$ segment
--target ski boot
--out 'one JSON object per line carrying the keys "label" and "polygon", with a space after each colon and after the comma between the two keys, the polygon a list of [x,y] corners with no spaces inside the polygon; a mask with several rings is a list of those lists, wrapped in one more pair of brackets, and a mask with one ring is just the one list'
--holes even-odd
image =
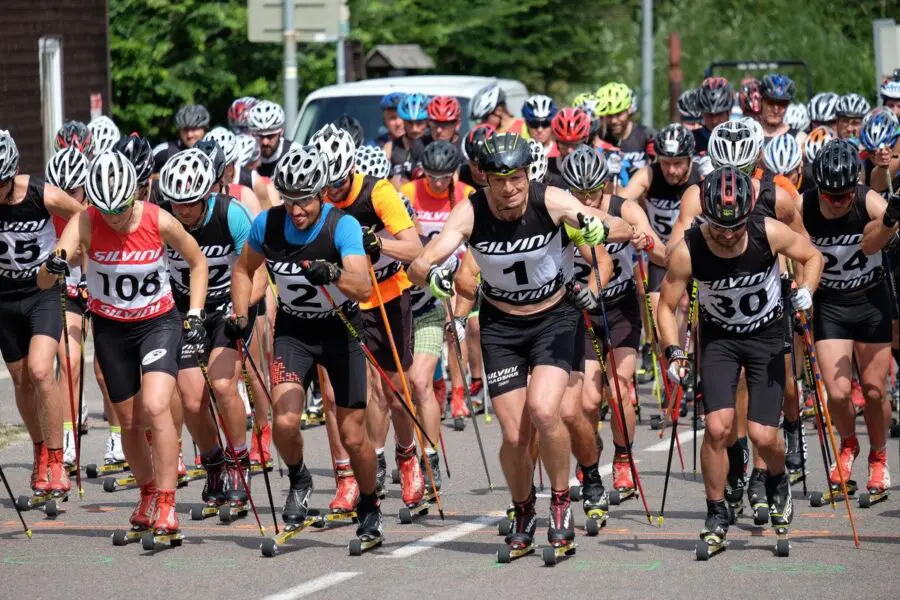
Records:
{"label": "ski boot", "polygon": [[181,450],[181,443],[179,440],[179,448],[177,472],[178,476],[178,487],[183,487],[187,486],[189,482],[205,477],[205,471],[201,468],[197,468],[187,469],[183,460],[183,456]]}
{"label": "ski boot", "polygon": [[586,518],[585,527],[586,533],[590,536],[596,536],[607,521],[609,509],[609,499],[603,485],[601,476],[596,465],[582,469],[584,479],[581,494],[583,498],[582,505]]}
{"label": "ski boot", "polygon": [[790,480],[788,473],[783,473],[777,476],[769,474],[765,481],[766,495],[769,508],[769,516],[776,535],[775,555],[779,557],[789,557],[790,546],[789,541],[789,527],[793,518],[793,506]]}
{"label": "ski boot", "polygon": [[64,423],[63,450],[63,462],[67,472],[71,476],[75,474],[76,466],[76,438],[74,430],[74,425],[71,423]]}
{"label": "ski boot", "polygon": [[282,514],[282,519],[285,523],[285,529],[296,528],[303,524],[309,513],[309,499],[313,489],[312,477],[306,466],[302,462],[298,465],[288,465],[290,486]]}
{"label": "ski boot", "polygon": [[87,405],[85,402],[82,402],[81,411],[81,423],[79,431],[79,436],[88,434],[90,429],[89,416]]}
{"label": "ski boot", "polygon": [[51,493],[50,483],[49,452],[44,442],[33,444],[34,460],[31,481],[32,495],[21,495],[16,500],[16,506],[22,511],[38,508],[42,508],[48,517],[55,517],[61,512],[56,500]]}
{"label": "ski boot", "polygon": [[[507,536],[514,530],[515,522],[515,505],[511,502],[507,507],[505,513],[505,518],[498,523],[498,535]],[[531,494],[535,493],[534,487]]]}
{"label": "ski boot", "polygon": [[840,475],[838,468],[839,463],[847,488],[848,495],[852,496],[856,493],[857,485],[855,481],[851,479],[853,465],[860,452],[859,443],[855,435],[841,440],[841,447],[837,462],[832,466],[829,476],[829,490],[824,493],[820,492],[811,492],[809,498],[810,505],[814,507],[820,507],[824,504],[843,500],[843,494]]}
{"label": "ski boot", "polygon": [[57,449],[53,450],[48,449],[48,462],[49,478],[48,489],[52,497],[64,501],[68,500],[68,494],[71,488],[71,484],[68,473],[63,462],[63,449]]}
{"label": "ski boot", "polygon": [[115,432],[111,427],[107,439],[103,465],[89,464],[85,466],[86,477],[93,479],[103,475],[121,472],[129,468],[124,456],[121,439],[121,430],[117,427]]}
{"label": "ski boot", "polygon": [[123,546],[141,539],[150,530],[153,523],[152,519],[155,511],[157,491],[155,482],[151,481],[150,483],[140,486],[140,497],[138,505],[136,506],[129,519],[131,526],[130,530],[116,530],[112,536],[112,542],[114,546]]}
{"label": "ski boot", "polygon": [[696,547],[695,554],[698,561],[706,561],[712,556],[724,550],[727,546],[726,537],[729,526],[728,504],[723,500],[715,502],[707,500],[707,515],[704,526],[701,530],[700,535],[701,540]]}
{"label": "ski boot", "polygon": [[322,396],[320,390],[316,389],[309,397],[305,410],[301,418],[301,429],[305,429],[311,427],[323,424],[325,420]]}
{"label": "ski boot", "polygon": [[652,349],[650,344],[644,344],[641,348],[641,358],[639,366],[636,373],[636,379],[639,384],[644,384],[652,382],[655,378],[654,375]]}
{"label": "ski boot", "polygon": [[568,490],[560,492],[551,489],[551,496],[550,515],[548,531],[548,540],[550,547],[544,548],[542,552],[542,558],[546,566],[554,566],[562,558],[573,556],[576,551],[575,536],[571,503]]}
{"label": "ski boot", "polygon": [[428,511],[435,496],[431,490],[426,491],[423,474],[415,455],[415,446],[407,452],[396,454],[396,460],[400,475],[402,500],[405,506],[399,510],[399,519],[402,524],[412,524],[413,517],[419,515],[427,515]]}
{"label": "ski boot", "polygon": [[476,415],[483,413],[485,409],[484,398],[484,387],[482,379],[473,377],[469,386],[469,396],[471,400],[473,409]]}
{"label": "ski boot", "polygon": [[442,422],[444,419],[447,406],[447,397],[446,380],[442,377],[433,381],[433,388],[434,394],[439,406]]}
{"label": "ski boot", "polygon": [[225,489],[226,485],[225,460],[223,453],[219,449],[212,457],[206,458],[201,455],[201,465],[206,469],[206,480],[201,495],[204,505],[200,506],[192,506],[190,514],[192,520],[202,520],[219,514],[219,510],[226,502],[226,494]]}
{"label": "ski boot", "polygon": [[633,481],[628,454],[617,452],[614,458],[613,465],[613,472],[614,478],[613,489],[609,494],[609,504],[614,505],[618,505],[623,501],[636,496],[636,489]]}
{"label": "ski boot", "polygon": [[152,530],[145,533],[141,539],[142,546],[145,551],[152,551],[158,546],[168,544],[172,547],[180,547],[185,536],[180,530],[175,501],[175,490],[157,490],[155,516]]}
{"label": "ski boot", "polygon": [[430,463],[431,469],[434,479],[434,488],[438,491],[440,491],[442,484],[442,478],[440,468],[440,463],[439,456],[436,452],[431,454],[427,451],[419,458],[420,469],[425,477],[425,487],[427,492],[433,492],[431,484],[427,477],[427,471],[425,463],[426,455]]}
{"label": "ski boot", "polygon": [[465,428],[465,419],[470,416],[468,408],[465,401],[465,391],[463,387],[454,387],[452,390],[450,406],[451,414],[453,418],[453,427],[455,431],[463,431]]}
{"label": "ski boot", "polygon": [[867,484],[866,483],[867,492],[860,492],[858,499],[858,504],[860,508],[868,508],[874,504],[887,499],[891,485],[890,475],[888,470],[886,449],[878,450],[871,450],[868,457],[869,477]]}
{"label": "ski boot", "polygon": [[748,480],[747,491],[748,502],[753,513],[754,517],[754,524],[759,526],[764,525],[769,521],[769,505],[766,494],[766,483],[768,476],[768,471],[754,467]]}
{"label": "ski boot", "polygon": [[386,496],[385,482],[386,476],[386,459],[383,450],[381,453],[376,452],[376,494],[380,499],[384,499]]}
{"label": "ski boot", "polygon": [[726,479],[725,490],[725,499],[728,505],[729,511],[729,524],[735,524],[739,515],[742,515],[744,510],[743,502],[743,498],[745,486],[744,477],[732,477],[730,473]]}
{"label": "ski boot", "polygon": [[329,509],[332,514],[348,514],[354,511],[360,499],[360,493],[358,484],[352,469],[349,465],[337,468],[337,487],[334,497],[329,504]]}
{"label": "ski boot", "polygon": [[262,472],[263,467],[267,471],[272,471],[274,467],[270,452],[272,431],[270,422],[261,427],[258,434],[254,431],[251,436],[251,448],[249,454],[252,473]]}
{"label": "ski boot", "polygon": [[501,547],[496,554],[498,563],[508,563],[534,551],[534,538],[536,531],[537,522],[535,506],[536,500],[535,491],[533,487],[527,500],[523,502],[514,502],[514,530],[505,537],[506,546]]}
{"label": "ski boot", "polygon": [[249,454],[246,448],[236,455],[227,449],[224,454],[225,469],[224,488],[226,503],[221,506],[218,513],[221,523],[229,523],[240,517],[246,516],[249,510],[248,501],[248,490],[244,486],[245,481],[249,489],[250,484],[249,473]]}
{"label": "ski boot", "polygon": [[356,510],[359,522],[356,532],[356,537],[350,540],[348,548],[350,556],[359,556],[364,552],[381,545],[383,541],[383,533],[382,514],[380,510],[380,502],[376,495],[361,495]]}
{"label": "ski boot", "polygon": [[806,445],[803,430],[802,421],[798,420],[792,424],[785,419],[782,425],[784,433],[786,452],[785,461],[788,474],[792,485],[804,479],[805,475],[804,468],[806,456]]}

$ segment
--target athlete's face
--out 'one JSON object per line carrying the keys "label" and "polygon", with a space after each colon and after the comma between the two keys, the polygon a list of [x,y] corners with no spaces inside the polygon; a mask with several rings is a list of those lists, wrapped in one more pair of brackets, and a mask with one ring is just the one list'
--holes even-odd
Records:
{"label": "athlete's face", "polygon": [[853,201],[855,189],[852,188],[844,192],[834,193],[828,193],[820,190],[820,201],[824,206],[826,214],[830,214],[834,216],[841,216],[850,210]]}
{"label": "athlete's face", "polygon": [[227,164],[224,170],[222,179],[226,182],[230,182],[234,181],[235,172],[237,163],[236,161],[231,163]]}
{"label": "athlete's face", "polygon": [[203,128],[187,128],[179,130],[179,136],[184,146],[187,148],[193,147],[196,142],[201,140],[207,131]]}
{"label": "athlete's face", "polygon": [[630,118],[630,112],[626,110],[615,114],[606,116],[606,124],[610,132],[617,138],[621,138],[627,128]]}
{"label": "athlete's face", "polygon": [[520,169],[508,176],[503,176],[492,174],[487,174],[487,183],[499,213],[515,211],[523,206],[527,198],[529,183],[526,169]]}
{"label": "athlete's face", "polygon": [[697,121],[686,121],[682,120],[682,124],[689,130],[691,131],[702,128],[702,123]]}
{"label": "athlete's face", "polygon": [[403,123],[406,136],[410,139],[418,139],[422,137],[426,129],[428,122],[427,120],[409,121],[404,120]]}
{"label": "athlete's face", "polygon": [[312,198],[298,201],[285,200],[285,206],[291,218],[293,224],[300,230],[304,230],[313,225],[316,221],[321,211],[322,203],[322,198],[321,194]]}
{"label": "athlete's face", "polygon": [[552,120],[548,119],[543,121],[534,121],[526,123],[527,128],[530,135],[533,139],[545,146],[551,141],[552,131],[550,125]]}
{"label": "athlete's face", "polygon": [[458,129],[460,122],[458,121],[442,122],[433,120],[429,122],[432,136],[435,141],[452,141]]}
{"label": "athlete's face", "polygon": [[900,118],[900,99],[884,98],[884,106],[888,108],[894,112],[894,114]]}
{"label": "athlete's face", "polygon": [[451,173],[432,173],[426,172],[426,182],[429,189],[436,195],[443,195],[448,189],[452,180],[453,174]]}
{"label": "athlete's face", "polygon": [[684,183],[688,178],[690,171],[691,162],[689,158],[670,158],[660,157],[659,162],[664,178],[669,185],[679,185]]}
{"label": "athlete's face", "polygon": [[730,112],[723,112],[721,113],[702,113],[701,117],[703,125],[707,130],[712,131],[716,126],[729,120]]}
{"label": "athlete's face", "polygon": [[839,139],[845,139],[853,137],[858,137],[862,123],[862,118],[848,117],[839,117],[836,122],[836,134]]}
{"label": "athlete's face", "polygon": [[262,156],[268,158],[274,154],[281,140],[283,129],[282,129],[269,133],[257,133],[255,135],[259,143]]}
{"label": "athlete's face", "polygon": [[397,113],[396,109],[387,109],[383,111],[383,122],[391,138],[397,139],[404,135],[404,123]]}
{"label": "athlete's face", "polygon": [[761,105],[761,111],[760,120],[766,125],[770,127],[778,127],[783,123],[786,110],[789,104],[787,101],[776,101],[763,98]]}
{"label": "athlete's face", "polygon": [[567,156],[573,152],[579,146],[587,142],[586,138],[575,142],[569,142],[557,141],[557,146],[559,154],[559,158],[560,162]]}
{"label": "athlete's face", "polygon": [[746,225],[745,223],[735,228],[724,228],[710,223],[708,230],[711,238],[718,244],[723,247],[730,248],[734,247],[742,241],[746,234]]}
{"label": "athlete's face", "polygon": [[352,188],[354,170],[350,170],[352,171],[343,179],[337,182],[337,185],[327,186],[327,198],[333,202],[341,202],[347,198]]}
{"label": "athlete's face", "polygon": [[572,190],[571,193],[583,204],[589,207],[596,208],[600,208],[603,200],[603,185],[599,189],[583,191],[581,190]]}
{"label": "athlete's face", "polygon": [[189,228],[197,226],[203,217],[205,210],[205,205],[208,195],[202,199],[195,202],[180,204],[171,203],[171,207],[174,215],[183,225]]}
{"label": "athlete's face", "polygon": [[110,228],[121,233],[126,233],[130,226],[134,214],[136,202],[132,202],[123,212],[116,214],[100,213],[103,219]]}

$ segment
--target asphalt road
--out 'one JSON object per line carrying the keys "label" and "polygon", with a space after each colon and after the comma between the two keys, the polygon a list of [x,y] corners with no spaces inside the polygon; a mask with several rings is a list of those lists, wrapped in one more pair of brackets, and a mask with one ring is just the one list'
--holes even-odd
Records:
{"label": "asphalt road", "polygon": [[[178,491],[178,507],[187,539],[182,547],[147,553],[137,544],[114,548],[109,537],[116,528],[125,528],[138,491],[104,492],[99,480],[84,479],[85,498],[71,497],[64,513],[52,521],[36,510],[24,514],[35,533],[32,541],[25,538],[8,497],[0,500],[0,579],[4,598],[121,598],[127,596],[246,598],[382,598],[401,599],[481,597],[527,598],[548,596],[634,598],[738,598],[791,597],[893,599],[900,597],[900,497],[895,496],[865,511],[853,506],[862,546],[855,550],[845,507],[810,508],[797,484],[790,558],[775,558],[771,530],[755,528],[746,515],[729,531],[730,548],[707,563],[695,562],[694,549],[705,512],[701,478],[692,476],[692,432],[681,433],[685,464],[684,475],[675,459],[663,527],[648,525],[640,500],[630,500],[612,510],[608,526],[595,538],[585,536],[583,512],[576,506],[577,555],[551,569],[544,567],[539,555],[528,556],[508,565],[497,565],[494,552],[503,544],[495,528],[509,499],[496,456],[501,433],[496,422],[481,426],[496,490],[488,492],[471,422],[463,433],[444,428],[451,478],[444,477],[444,523],[435,511],[410,525],[399,524],[400,489],[392,484],[384,504],[386,545],[361,557],[348,557],[347,544],[354,532],[350,524],[307,530],[286,544],[274,559],[260,556],[260,535],[252,516],[224,526],[216,518],[194,523],[187,515],[191,505],[199,503],[202,480]],[[636,435],[636,457],[654,518],[659,511],[669,444],[646,426],[649,415],[656,412],[654,399],[644,390],[642,400],[645,418]],[[324,430],[319,426],[305,433],[307,460],[316,479],[312,505],[326,508],[334,489]],[[91,413],[91,432],[84,439],[82,463],[101,462],[106,434],[98,389],[89,375],[85,393]],[[32,451],[27,439],[0,452],[0,458],[16,494],[27,493]],[[808,429],[810,489],[821,489],[825,476],[814,431]],[[0,371],[0,421],[19,422],[7,373]],[[253,492],[268,534],[273,530],[261,475],[253,479]],[[546,543],[547,493],[539,499],[539,543]],[[274,472],[273,480],[279,514],[288,482]],[[890,440],[889,458],[897,481],[897,440]],[[611,455],[608,449],[600,461],[608,487]],[[865,461],[860,461],[853,475],[865,482]],[[607,425],[602,432],[607,448],[612,446]],[[868,446],[860,422],[864,458]]]}

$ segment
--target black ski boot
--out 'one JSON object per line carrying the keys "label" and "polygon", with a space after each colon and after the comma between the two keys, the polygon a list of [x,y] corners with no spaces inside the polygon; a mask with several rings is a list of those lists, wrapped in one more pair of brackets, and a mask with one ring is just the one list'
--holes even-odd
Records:
{"label": "black ski boot", "polygon": [[787,472],[777,476],[770,474],[767,478],[765,484],[770,519],[776,534],[776,543],[775,552],[778,557],[788,557],[790,547],[788,538],[790,525],[793,519],[793,506],[790,480]]}
{"label": "black ski boot", "polygon": [[575,536],[573,518],[571,507],[571,502],[568,488],[564,491],[560,492],[551,489],[550,520],[548,530],[548,541],[551,546],[556,547],[569,546],[573,541]]}
{"label": "black ski boot", "polygon": [[425,456],[428,456],[434,479],[434,485],[437,491],[440,491],[442,483],[439,455],[436,453],[429,453],[427,450],[420,458],[420,467],[425,479],[426,495],[427,495],[433,492],[431,482],[428,477],[428,471],[425,464]]}
{"label": "black ski boot", "polygon": [[581,491],[583,508],[586,518],[585,528],[589,536],[597,535],[600,528],[604,526],[608,518],[609,506],[609,499],[604,487],[596,464],[590,467],[581,467],[583,475],[583,482]]}
{"label": "black ski boot", "polygon": [[380,508],[380,502],[375,494],[368,495],[362,494],[356,509],[358,521],[358,526],[356,530],[356,535],[361,541],[370,542],[383,537],[383,533],[382,514]]}
{"label": "black ski boot", "polygon": [[744,509],[743,502],[743,497],[745,486],[744,477],[732,478],[730,473],[726,480],[725,491],[725,499],[729,507],[729,520],[730,524],[736,523],[738,516],[742,514]]}
{"label": "black ski boot", "polygon": [[782,427],[783,427],[786,451],[785,464],[792,484],[798,481],[806,475],[803,471],[806,455],[806,445],[804,436],[802,422],[799,420],[793,423],[788,422],[785,418]]}
{"label": "black ski boot", "polygon": [[380,499],[384,499],[386,496],[385,486],[386,472],[386,461],[384,453],[376,453],[377,464],[376,469],[376,487],[375,494]]}
{"label": "black ski boot", "polygon": [[729,526],[729,508],[727,502],[723,500],[714,502],[707,499],[707,515],[704,526],[701,530],[700,535],[701,540],[696,547],[696,556],[698,560],[705,561],[711,556],[726,548],[726,537]]}
{"label": "black ski boot", "polygon": [[233,455],[230,451],[226,450],[225,455],[225,491],[226,501],[230,504],[236,507],[242,507],[247,504],[247,493],[242,480],[242,472],[246,479],[248,487],[250,486],[249,475],[250,464],[248,451],[245,449],[236,455]]}
{"label": "black ski boot", "polygon": [[754,523],[757,525],[763,525],[767,523],[769,519],[768,514],[769,510],[769,506],[766,494],[766,483],[768,474],[766,470],[757,468],[753,468],[748,482],[747,489],[748,502],[754,515]]}
{"label": "black ski boot", "polygon": [[513,502],[515,517],[515,521],[513,531],[505,537],[505,542],[514,550],[521,550],[533,547],[537,522],[535,505],[536,501],[536,496],[535,489],[533,488],[527,500],[521,503]]}
{"label": "black ski boot", "polygon": [[204,503],[208,506],[218,507],[226,502],[225,485],[225,463],[224,456],[220,450],[212,457],[208,458],[200,457],[201,463],[206,471],[206,478],[203,490],[201,496]]}
{"label": "black ski boot", "polygon": [[290,486],[282,514],[283,521],[288,525],[300,525],[306,520],[309,510],[309,498],[313,489],[313,483],[311,475],[302,460],[298,465],[288,465],[288,470]]}
{"label": "black ski boot", "polygon": [[650,344],[644,344],[641,348],[641,358],[640,365],[636,373],[636,377],[639,384],[645,384],[654,380],[654,369],[652,351]]}

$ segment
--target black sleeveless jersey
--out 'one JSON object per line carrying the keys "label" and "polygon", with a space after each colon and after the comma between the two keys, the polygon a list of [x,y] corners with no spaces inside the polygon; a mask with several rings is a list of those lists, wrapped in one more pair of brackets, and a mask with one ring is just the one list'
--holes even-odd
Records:
{"label": "black sleeveless jersey", "polygon": [[776,256],[772,253],[765,229],[765,217],[754,213],[749,219],[747,225],[747,247],[741,255],[731,258],[721,258],[711,251],[700,227],[693,227],[685,232],[685,239],[691,258],[692,274],[698,285],[700,314],[706,325],[711,325],[726,335],[747,336],[780,318],[782,314],[782,299],[780,279]]}
{"label": "black sleeveless jersey", "polygon": [[610,134],[605,137],[604,142],[617,146],[621,151],[623,161],[623,165],[627,166],[628,175],[631,176],[639,169],[644,167],[651,161],[648,152],[652,145],[655,133],[653,130],[648,128],[643,125],[635,123],[628,137],[618,140]]}
{"label": "black sleeveless jersey", "polygon": [[[627,296],[634,294],[635,287],[634,276],[635,255],[630,240],[623,242],[605,242],[604,246],[613,264],[613,272],[607,284],[601,291],[604,300],[610,305],[614,305]],[[575,248],[574,257],[574,278],[583,285],[588,285],[592,266]],[[607,213],[613,217],[622,218],[621,209],[626,200],[619,195],[611,195]]]}
{"label": "black sleeveless jersey", "polygon": [[391,168],[390,175],[391,177],[399,175],[407,179],[413,179],[421,175],[422,169],[422,158],[424,154],[425,145],[422,138],[413,140],[409,149],[405,147],[402,140],[396,140],[393,145],[390,158]]}
{"label": "black sleeveless jersey", "polygon": [[51,216],[44,204],[44,181],[31,176],[28,181],[26,192],[23,201],[16,204],[0,204],[0,299],[20,299],[38,292],[37,275],[40,267],[54,249],[56,244],[56,233]]}
{"label": "black sleeveless jersey", "polygon": [[166,161],[172,156],[185,149],[184,144],[179,140],[164,142],[154,147],[152,151],[153,165],[153,173],[159,173]]}
{"label": "black sleeveless jersey", "polygon": [[474,189],[482,188],[482,184],[477,183],[474,178],[472,173],[472,169],[469,163],[467,162],[460,166],[458,173],[459,180],[464,183],[465,183]]}
{"label": "black sleeveless jersey", "polygon": [[777,185],[774,181],[775,173],[767,168],[763,166],[763,172],[759,182],[759,189],[753,209],[754,214],[758,214],[762,216],[772,218],[777,220],[776,201],[777,191]]}
{"label": "black sleeveless jersey", "polygon": [[705,126],[703,126],[692,131],[695,141],[695,151],[697,155],[702,155],[706,154],[711,133]]}
{"label": "black sleeveless jersey", "polygon": [[650,164],[651,174],[651,183],[646,195],[646,204],[649,221],[655,232],[663,242],[667,242],[671,234],[679,213],[682,194],[689,186],[700,183],[701,179],[697,166],[691,161],[690,172],[685,183],[678,185],[671,185],[666,180],[659,163]]}
{"label": "black sleeveless jersey", "polygon": [[[274,153],[269,157],[261,156],[259,164],[256,170],[260,175],[271,178],[274,174],[275,167],[282,156],[290,150],[294,144],[286,138],[283,135]],[[252,189],[252,185],[247,186]]]}

